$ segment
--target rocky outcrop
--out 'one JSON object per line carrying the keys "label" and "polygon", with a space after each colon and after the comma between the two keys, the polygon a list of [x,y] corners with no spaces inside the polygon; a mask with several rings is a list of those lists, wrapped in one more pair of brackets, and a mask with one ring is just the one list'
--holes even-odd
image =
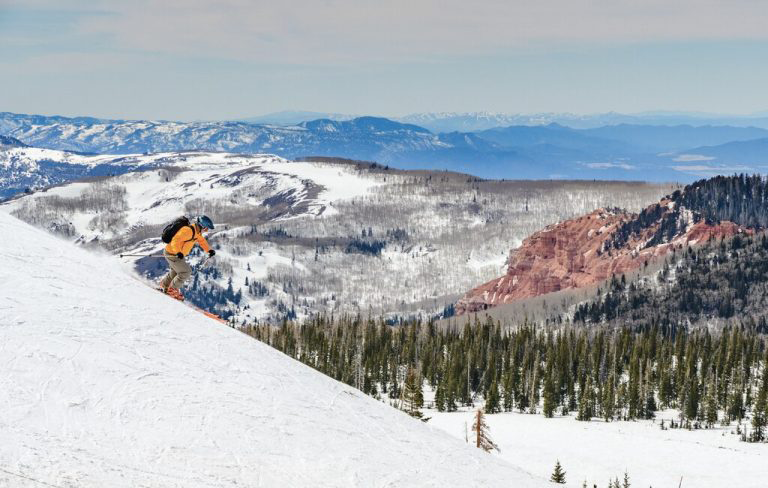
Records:
{"label": "rocky outcrop", "polygon": [[556,291],[582,287],[600,282],[616,274],[628,273],[641,267],[652,258],[665,255],[675,247],[690,245],[713,238],[728,237],[742,231],[739,226],[731,222],[709,223],[682,209],[676,209],[673,202],[663,201],[636,215],[615,209],[599,209],[587,215],[550,226],[526,238],[520,247],[511,251],[508,261],[508,270],[506,275],[472,289],[458,301],[455,308],[458,314],[482,310],[495,306]]}

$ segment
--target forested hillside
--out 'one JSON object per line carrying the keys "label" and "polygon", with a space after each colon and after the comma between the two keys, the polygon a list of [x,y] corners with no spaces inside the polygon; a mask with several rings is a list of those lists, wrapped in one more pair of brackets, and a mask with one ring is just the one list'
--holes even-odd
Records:
{"label": "forested hillside", "polygon": [[751,175],[740,174],[731,176],[721,176],[697,181],[689,185],[682,191],[675,191],[671,197],[672,201],[691,210],[698,212],[703,218],[715,221],[726,220],[748,227],[768,228],[768,181],[762,176],[757,174]]}
{"label": "forested hillside", "polygon": [[716,224],[726,220],[744,227],[756,229],[768,227],[768,181],[761,175],[741,175],[720,176],[699,180],[676,191],[659,203],[642,210],[635,219],[627,222],[614,234],[611,242],[607,242],[606,249],[618,249],[625,245],[631,237],[639,235],[652,226],[656,226],[652,238],[644,243],[645,248],[669,241],[684,231],[688,225],[704,221],[708,224]]}
{"label": "forested hillside", "polygon": [[765,182],[761,176],[736,175],[703,180],[674,191],[636,214],[617,208],[600,208],[588,214],[552,225],[527,237],[518,248],[511,250],[505,275],[471,288],[460,298],[455,307],[458,314],[481,311],[494,307],[563,290],[577,290],[599,284],[615,275],[633,273],[646,267],[650,262],[685,246],[694,245],[716,238],[729,238],[738,234],[750,235],[761,228],[765,219]]}
{"label": "forested hillside", "polygon": [[735,317],[755,327],[760,333],[768,333],[766,322],[768,311],[768,239],[765,234],[755,237],[736,236],[729,240],[713,240],[700,247],[689,247],[669,257],[657,276],[629,283],[621,277],[614,277],[593,301],[579,305],[572,316],[575,324],[607,324],[617,326],[640,326],[705,325],[724,324],[725,320]]}
{"label": "forested hillside", "polygon": [[[493,320],[467,322],[461,331],[418,322],[395,327],[371,320],[349,319],[330,321],[321,318],[301,324],[286,323],[281,327],[262,326],[248,329],[248,333],[313,367],[368,394],[389,400],[413,415],[421,416],[425,385],[434,391],[434,407],[440,411],[454,411],[461,405],[483,405],[487,413],[515,410],[552,416],[573,415],[580,421],[600,419],[607,421],[653,418],[658,409],[679,408],[679,421],[667,427],[704,428],[735,423],[744,440],[763,442],[766,438],[765,429],[768,412],[768,380],[766,339],[751,322],[737,322],[721,333],[711,333],[705,329],[689,331],[685,326],[663,325],[616,329],[600,328],[540,328],[526,324],[514,329],[503,329]],[[742,424],[747,417],[750,426]]]}
{"label": "forested hillside", "polygon": [[[698,181],[671,195],[669,199],[674,210],[670,212],[659,204],[645,209],[633,223],[640,229],[644,220],[653,221],[661,216],[663,224],[647,245],[652,244],[687,224],[686,219],[716,223],[728,221],[742,225],[748,231],[728,239],[710,239],[702,245],[682,248],[669,256],[658,274],[628,283],[623,276],[614,276],[592,301],[578,305],[573,314],[573,323],[604,324],[619,326],[721,325],[733,317],[755,326],[760,333],[768,333],[766,322],[768,299],[768,238],[763,231],[768,225],[768,182],[761,176],[738,175]],[[626,236],[637,231],[631,225],[625,225]]]}

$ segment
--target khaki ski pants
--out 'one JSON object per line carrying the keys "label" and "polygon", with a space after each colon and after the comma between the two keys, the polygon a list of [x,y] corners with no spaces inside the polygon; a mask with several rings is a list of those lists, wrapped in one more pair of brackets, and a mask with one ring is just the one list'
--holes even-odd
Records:
{"label": "khaki ski pants", "polygon": [[176,289],[180,289],[183,284],[192,274],[192,270],[189,264],[183,259],[164,251],[164,256],[169,265],[170,269],[161,282],[162,287],[167,290],[168,287],[171,286]]}

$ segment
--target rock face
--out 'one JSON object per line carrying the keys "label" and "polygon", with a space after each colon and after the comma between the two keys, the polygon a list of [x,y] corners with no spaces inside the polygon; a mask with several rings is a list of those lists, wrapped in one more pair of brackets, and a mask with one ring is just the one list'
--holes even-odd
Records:
{"label": "rock face", "polygon": [[614,209],[599,209],[587,215],[550,226],[526,238],[520,247],[511,251],[508,261],[508,270],[506,275],[472,289],[458,301],[455,307],[457,314],[479,311],[495,306],[556,291],[583,287],[600,282],[615,274],[625,273],[638,269],[652,258],[669,253],[674,247],[706,241],[711,238],[729,237],[743,230],[733,222],[708,223],[681,209],[676,209],[674,203],[662,201],[637,215]]}

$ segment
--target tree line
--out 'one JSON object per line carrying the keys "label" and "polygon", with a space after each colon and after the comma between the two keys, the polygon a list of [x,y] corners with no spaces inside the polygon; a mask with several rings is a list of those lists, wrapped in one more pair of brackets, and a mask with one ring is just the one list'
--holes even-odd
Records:
{"label": "tree line", "polygon": [[679,420],[665,427],[705,428],[736,422],[744,440],[765,442],[768,411],[768,383],[766,337],[749,324],[736,323],[717,333],[704,329],[689,330],[680,325],[613,328],[607,327],[542,327],[525,323],[517,327],[504,329],[492,319],[469,321],[461,328],[440,327],[436,323],[416,321],[393,327],[383,321],[356,317],[331,318],[317,317],[302,323],[286,322],[280,326],[261,325],[245,328],[250,335],[334,378],[382,400],[388,398],[416,417],[421,415],[425,386],[434,391],[434,407],[440,411],[454,411],[460,406],[482,404],[487,414],[513,410],[546,415],[574,415],[578,421],[652,419],[660,409],[679,408]]}
{"label": "tree line", "polygon": [[685,231],[689,224],[703,221],[712,224],[729,221],[744,227],[755,229],[765,229],[768,225],[768,181],[761,175],[752,175],[740,174],[729,176],[718,176],[697,181],[667,196],[665,200],[641,210],[635,217],[621,224],[611,238],[605,242],[602,251],[623,248],[632,236],[636,236],[651,226],[656,226],[652,236],[643,244],[643,248],[648,248],[671,240]]}

